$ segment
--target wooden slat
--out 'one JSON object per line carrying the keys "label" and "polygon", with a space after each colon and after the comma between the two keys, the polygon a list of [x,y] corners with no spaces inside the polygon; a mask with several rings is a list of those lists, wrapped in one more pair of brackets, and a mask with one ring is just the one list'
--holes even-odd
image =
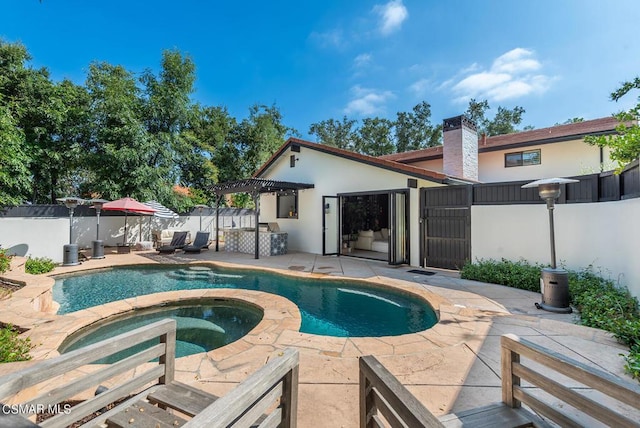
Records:
{"label": "wooden slat", "polygon": [[[262,418],[266,410],[270,408],[283,393],[283,383],[281,382],[276,385],[251,407],[245,411],[241,417],[234,422],[233,427],[249,427],[255,425],[258,420]],[[283,426],[287,426],[284,423]]]}
{"label": "wooden slat", "polygon": [[100,394],[73,407],[73,411],[68,414],[63,413],[46,420],[41,424],[43,428],[63,428],[76,421],[94,412],[142,387],[150,382],[159,378],[164,372],[163,366],[157,366],[152,369],[145,372],[114,388]]}
{"label": "wooden slat", "polygon": [[513,371],[515,375],[539,387],[556,398],[574,407],[580,411],[610,426],[625,427],[637,426],[639,425],[620,414],[615,412],[593,400],[523,365],[517,363],[513,365]]}
{"label": "wooden slat", "polygon": [[370,390],[370,384],[368,380],[364,374],[362,370],[359,370],[359,424],[360,428],[366,428],[367,420],[368,419],[367,414],[366,398],[369,390]]}
{"label": "wooden slat", "polygon": [[165,346],[162,344],[157,344],[152,347],[124,359],[105,368],[70,382],[64,385],[43,393],[24,404],[44,404],[45,406],[55,404],[68,399],[95,385],[134,368],[143,363],[158,357],[164,353]]}
{"label": "wooden slat", "polygon": [[107,419],[107,428],[129,428],[133,427],[140,428],[174,428],[183,426],[187,421],[181,417],[171,414],[165,410],[142,401],[138,402],[126,407],[119,413]]}
{"label": "wooden slat", "polygon": [[[380,414],[387,420],[392,427],[396,427],[409,428],[407,425],[398,414],[390,405],[386,399],[382,396],[375,386],[370,392],[373,403],[373,407],[378,410],[376,411]],[[372,416],[372,418],[378,417],[375,413]]]}
{"label": "wooden slat", "polygon": [[131,331],[62,355],[52,359],[44,361],[23,370],[9,374],[0,378],[0,399],[15,395],[20,391],[44,381],[66,373],[77,368],[113,354],[145,341],[159,336],[172,329],[175,330],[176,324],[174,320],[166,319]]}
{"label": "wooden slat", "polygon": [[447,427],[455,427],[468,426],[476,428],[515,427],[537,426],[546,427],[549,425],[543,422],[540,418],[521,408],[514,409],[502,403],[496,403],[490,405],[444,416],[438,419]]}
{"label": "wooden slat", "polygon": [[506,347],[501,347],[501,368],[502,380],[501,378],[502,386],[502,402],[506,405],[512,408],[520,408],[520,402],[513,397],[513,388],[520,385],[520,380],[514,376],[512,368],[514,362],[519,362],[519,355]]}
{"label": "wooden slat", "polygon": [[374,356],[365,356],[359,358],[359,364],[360,370],[371,383],[385,398],[389,404],[405,422],[408,426],[441,427],[442,425],[435,416],[418,401]]}
{"label": "wooden slat", "polygon": [[524,389],[518,387],[514,389],[514,397],[523,402],[537,413],[546,417],[565,428],[582,428],[582,425],[571,418],[561,413],[547,404],[541,401],[524,391]]}
{"label": "wooden slat", "polygon": [[211,428],[226,427],[241,415],[248,408],[259,399],[266,390],[279,381],[294,367],[298,365],[299,359],[298,350],[288,349],[283,352],[282,356],[274,358],[267,364],[246,379],[237,387],[209,406],[187,423],[184,427],[199,427],[204,426]]}
{"label": "wooden slat", "polygon": [[111,409],[92,420],[87,422],[80,426],[80,428],[104,428],[105,421],[110,417],[120,412],[124,408],[129,406],[141,400],[144,400],[148,394],[154,390],[154,389],[160,387],[157,385],[149,388],[124,401],[118,406]]}
{"label": "wooden slat", "polygon": [[259,424],[258,428],[273,428],[280,427],[283,416],[282,415],[282,408],[279,407],[275,409]]}
{"label": "wooden slat", "polygon": [[385,428],[385,426],[383,422],[379,416],[377,415],[373,415],[369,422],[368,426],[372,427],[373,428]]}
{"label": "wooden slat", "polygon": [[292,428],[297,428],[297,422],[298,400],[299,368],[296,364],[285,376],[283,380],[283,394],[281,402],[281,406],[283,409],[283,426],[288,426]]}
{"label": "wooden slat", "polygon": [[501,336],[502,345],[521,355],[531,359],[579,382],[586,385],[635,408],[640,410],[640,387],[632,384],[609,374],[552,351],[511,334]]}
{"label": "wooden slat", "polygon": [[147,399],[152,403],[171,408],[179,411],[189,416],[193,416],[199,413],[218,398],[214,395],[192,388],[180,383],[175,382],[171,384],[162,386],[147,396]]}
{"label": "wooden slat", "polygon": [[161,365],[164,365],[165,369],[164,375],[159,379],[159,383],[164,384],[169,384],[174,380],[175,364],[176,340],[176,329],[172,329],[160,336],[160,343],[164,344],[166,348],[166,351],[164,355],[160,357],[159,361]]}

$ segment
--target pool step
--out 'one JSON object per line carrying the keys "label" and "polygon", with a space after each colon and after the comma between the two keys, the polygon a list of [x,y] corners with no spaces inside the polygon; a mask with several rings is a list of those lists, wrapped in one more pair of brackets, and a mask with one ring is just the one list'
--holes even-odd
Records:
{"label": "pool step", "polygon": [[223,274],[215,272],[208,268],[200,269],[193,269],[196,267],[191,267],[191,268],[175,270],[175,271],[167,273],[167,277],[168,276],[173,279],[198,280],[209,280],[221,278],[241,278],[242,275],[227,274]]}

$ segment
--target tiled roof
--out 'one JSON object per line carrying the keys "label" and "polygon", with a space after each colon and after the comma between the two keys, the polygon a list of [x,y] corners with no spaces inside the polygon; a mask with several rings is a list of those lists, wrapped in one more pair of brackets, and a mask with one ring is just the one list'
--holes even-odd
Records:
{"label": "tiled roof", "polygon": [[[615,128],[621,123],[615,117],[607,117],[598,119],[563,125],[514,133],[483,138],[479,137],[478,146],[479,152],[491,151],[514,147],[522,147],[560,141],[574,140],[589,135],[609,134],[615,132]],[[379,158],[399,162],[410,162],[415,161],[442,158],[442,146],[438,146],[424,149],[382,156]]]}
{"label": "tiled roof", "polygon": [[468,181],[460,178],[447,175],[437,172],[418,167],[407,165],[401,163],[380,158],[361,154],[346,150],[317,143],[307,141],[296,138],[289,138],[286,143],[277,150],[272,156],[253,176],[259,178],[271,165],[275,160],[293,144],[297,144],[303,147],[327,153],[355,161],[407,174],[414,177],[442,183],[451,179],[455,180]]}

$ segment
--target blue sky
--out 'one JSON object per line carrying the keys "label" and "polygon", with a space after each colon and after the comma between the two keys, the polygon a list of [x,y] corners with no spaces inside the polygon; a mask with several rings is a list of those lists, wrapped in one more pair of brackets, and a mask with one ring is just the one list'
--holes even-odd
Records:
{"label": "blue sky", "polygon": [[637,45],[637,27],[640,20],[640,4],[636,0],[622,1],[579,0],[547,0],[461,1],[397,0],[389,1],[339,0],[208,1],[111,1],[0,0],[0,37],[9,42],[23,42],[33,57],[33,66],[47,66],[55,80],[67,78],[82,84],[91,61],[103,61],[122,65],[136,73],[148,68],[157,70],[163,49],[177,49],[193,58],[197,68],[196,90],[192,99],[206,105],[225,105],[237,119],[245,118],[252,103],[277,104],[284,116],[284,122],[308,138],[309,124],[330,118],[379,116],[394,119],[397,111],[409,111],[423,99],[431,104],[434,124],[465,111],[469,97],[488,100],[492,108],[521,106],[526,109],[523,124],[543,128],[576,116],[595,120],[636,104],[636,93],[615,104],[608,95],[624,81],[640,75],[640,57]]}

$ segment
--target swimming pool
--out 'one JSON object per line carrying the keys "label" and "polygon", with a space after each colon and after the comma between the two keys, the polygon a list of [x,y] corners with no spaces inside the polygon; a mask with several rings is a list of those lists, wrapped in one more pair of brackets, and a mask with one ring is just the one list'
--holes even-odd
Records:
{"label": "swimming pool", "polygon": [[[175,357],[181,357],[213,350],[233,342],[244,336],[259,323],[263,316],[263,311],[237,301],[221,301],[205,302],[201,306],[193,303],[177,303],[173,307],[151,308],[136,310],[131,314],[110,317],[97,325],[91,325],[69,336],[58,349],[60,353],[66,353],[131,330],[167,318],[175,319],[177,325]],[[157,342],[152,340],[127,349],[95,362],[97,363],[110,364],[132,355],[145,349]]]}
{"label": "swimming pool", "polygon": [[122,299],[153,293],[176,290],[227,288],[256,290],[284,296],[299,307],[302,319],[301,332],[322,335],[341,337],[371,337],[392,336],[422,331],[431,327],[437,322],[437,316],[431,306],[425,301],[390,289],[364,285],[356,281],[311,279],[295,277],[260,271],[221,268],[216,266],[153,266],[121,267],[99,272],[87,273],[57,278],[53,290],[53,298],[60,306],[58,313],[64,314]]}

